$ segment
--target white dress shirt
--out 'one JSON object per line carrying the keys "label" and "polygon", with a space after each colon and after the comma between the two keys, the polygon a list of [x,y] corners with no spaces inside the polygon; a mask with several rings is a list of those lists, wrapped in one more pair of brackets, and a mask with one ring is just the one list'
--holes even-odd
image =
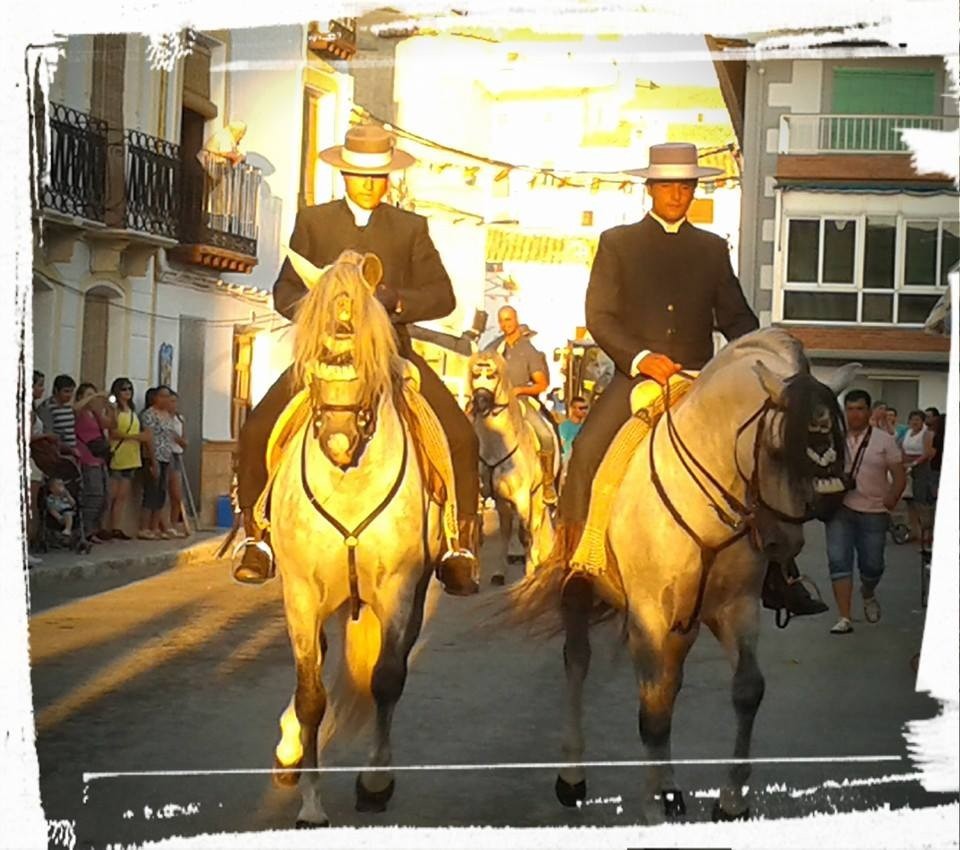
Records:
{"label": "white dress shirt", "polygon": [[357,227],[363,228],[368,225],[372,210],[365,209],[356,204],[349,196],[345,196],[345,201],[353,216]]}

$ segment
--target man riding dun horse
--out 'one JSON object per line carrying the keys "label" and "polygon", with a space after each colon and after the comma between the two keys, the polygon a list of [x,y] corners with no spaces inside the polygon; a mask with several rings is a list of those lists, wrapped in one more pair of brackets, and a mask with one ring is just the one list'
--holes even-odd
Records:
{"label": "man riding dun horse", "polygon": [[[560,501],[558,534],[571,554],[586,520],[593,481],[605,453],[622,425],[630,418],[630,395],[637,384],[651,379],[663,385],[680,370],[700,370],[713,355],[713,333],[715,326],[730,341],[756,329],[759,323],[746,301],[731,266],[726,241],[693,226],[686,219],[699,178],[721,174],[719,169],[699,167],[694,144],[672,143],[651,146],[649,168],[627,172],[645,178],[653,210],[638,223],[616,227],[601,234],[586,294],[586,325],[592,336],[617,367],[613,378],[588,417],[574,444]],[[800,582],[775,581],[783,573],[778,565],[771,564],[771,579],[764,583],[765,605],[797,615],[819,613],[827,609],[822,602],[812,599]]]}
{"label": "man riding dun horse", "polygon": [[[452,284],[433,243],[424,217],[381,203],[388,187],[388,173],[410,166],[415,158],[394,147],[393,136],[377,126],[356,126],[347,131],[345,144],[321,151],[320,158],[342,171],[347,197],[299,211],[289,247],[317,267],[330,266],[344,250],[374,253],[383,264],[383,280],[374,293],[391,318],[401,355],[420,369],[420,391],[441,423],[452,455],[460,529],[459,550],[447,553],[437,570],[447,592],[459,596],[477,592],[478,443],[472,427],[452,396],[432,369],[412,350],[407,324],[447,316],[456,305]],[[273,572],[273,557],[268,542],[254,519],[253,508],[267,481],[265,450],[274,424],[296,391],[292,371],[287,369],[248,416],[240,436],[237,466],[238,494],[245,534],[242,557],[233,574],[238,581],[257,584],[269,579]],[[273,289],[276,310],[293,321],[307,289],[289,259],[285,261]]]}

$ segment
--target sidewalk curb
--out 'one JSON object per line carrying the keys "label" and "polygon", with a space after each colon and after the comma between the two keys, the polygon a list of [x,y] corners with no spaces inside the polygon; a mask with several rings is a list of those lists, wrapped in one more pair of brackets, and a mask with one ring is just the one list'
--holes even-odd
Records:
{"label": "sidewalk curb", "polygon": [[208,536],[186,547],[151,553],[119,556],[91,560],[79,555],[77,561],[69,567],[43,566],[34,567],[28,571],[30,586],[37,587],[63,581],[88,579],[102,576],[123,574],[124,578],[140,578],[150,576],[176,566],[183,566],[212,559],[226,538],[226,532]]}

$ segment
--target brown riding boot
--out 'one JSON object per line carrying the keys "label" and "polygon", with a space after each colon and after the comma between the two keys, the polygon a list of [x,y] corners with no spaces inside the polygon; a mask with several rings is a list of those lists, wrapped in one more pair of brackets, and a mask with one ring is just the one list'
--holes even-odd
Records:
{"label": "brown riding boot", "polygon": [[245,538],[239,545],[238,549],[243,548],[242,557],[233,569],[233,578],[239,582],[250,584],[261,584],[272,578],[275,572],[273,555],[267,541],[266,536],[255,522],[252,509],[244,509],[242,515]]}
{"label": "brown riding boot", "polygon": [[474,553],[479,551],[479,529],[477,517],[472,517],[459,520],[459,533],[458,550],[446,553],[442,558],[436,572],[437,577],[444,586],[445,592],[457,596],[467,596],[479,592],[478,574],[479,570],[478,559]]}
{"label": "brown riding boot", "polygon": [[553,452],[539,452],[539,456],[543,477],[543,498],[545,504],[552,507],[557,505],[558,501],[558,496],[555,487],[553,464]]}

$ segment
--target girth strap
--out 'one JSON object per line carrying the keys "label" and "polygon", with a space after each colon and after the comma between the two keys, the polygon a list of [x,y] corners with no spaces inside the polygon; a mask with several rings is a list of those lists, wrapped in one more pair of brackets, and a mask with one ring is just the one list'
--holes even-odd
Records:
{"label": "girth strap", "polygon": [[402,456],[398,475],[389,492],[373,511],[360,523],[351,530],[346,527],[320,504],[309,485],[306,473],[306,456],[307,434],[304,434],[301,452],[301,481],[305,494],[317,512],[342,535],[344,544],[347,548],[349,581],[351,605],[351,619],[355,621],[359,618],[360,604],[356,558],[356,551],[359,535],[378,517],[397,494],[404,478],[407,464],[408,450],[407,434],[400,419],[400,425],[403,445]]}

